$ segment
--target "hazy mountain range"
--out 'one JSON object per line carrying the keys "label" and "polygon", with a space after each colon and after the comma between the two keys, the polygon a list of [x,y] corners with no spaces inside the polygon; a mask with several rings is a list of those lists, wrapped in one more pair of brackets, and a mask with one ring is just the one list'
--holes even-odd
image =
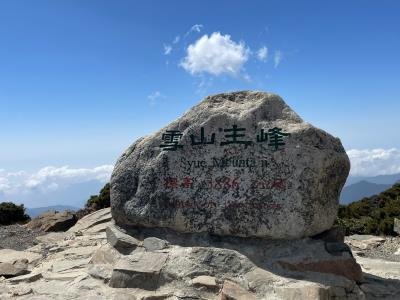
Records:
{"label": "hazy mountain range", "polygon": [[[100,190],[104,185],[101,181],[91,180],[92,181],[83,182],[69,185],[51,192],[44,193],[38,192],[27,195],[27,199],[21,199],[20,203],[24,203],[27,208],[27,212],[32,218],[43,212],[49,210],[55,210],[62,211],[67,209],[76,210],[83,207],[90,195],[98,194]],[[356,177],[350,176],[347,181],[345,186],[342,191],[340,199],[340,203],[347,204],[360,199],[377,194],[389,188],[395,183],[400,181],[400,174],[395,174],[393,175],[386,175],[371,177]]]}
{"label": "hazy mountain range", "polygon": [[32,218],[34,218],[41,214],[42,213],[50,210],[59,211],[59,212],[67,210],[77,211],[79,208],[71,206],[57,205],[55,206],[40,207],[34,208],[28,208],[26,209],[26,213]]}
{"label": "hazy mountain range", "polygon": [[342,191],[340,199],[340,204],[347,204],[361,199],[367,197],[378,194],[388,189],[397,182],[400,182],[400,174],[395,174],[391,175],[383,175],[372,177],[356,177],[350,176],[347,181],[345,186]]}

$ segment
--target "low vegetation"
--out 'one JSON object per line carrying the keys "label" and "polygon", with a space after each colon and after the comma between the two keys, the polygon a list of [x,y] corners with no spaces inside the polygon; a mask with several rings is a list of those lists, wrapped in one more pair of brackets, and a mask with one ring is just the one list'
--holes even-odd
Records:
{"label": "low vegetation", "polygon": [[25,209],[23,204],[19,205],[17,205],[11,202],[4,202],[0,203],[0,225],[9,225],[17,223],[24,223],[30,220],[30,217],[25,213]]}
{"label": "low vegetation", "polygon": [[336,223],[346,229],[346,235],[355,234],[391,235],[396,235],[393,229],[394,218],[400,218],[400,183],[394,185],[389,189],[377,195],[365,198],[347,205],[340,205]]}
{"label": "low vegetation", "polygon": [[93,195],[88,199],[86,204],[85,207],[77,212],[77,215],[79,219],[86,215],[98,210],[101,209],[105,208],[110,207],[110,185],[108,182],[100,191],[98,195]]}

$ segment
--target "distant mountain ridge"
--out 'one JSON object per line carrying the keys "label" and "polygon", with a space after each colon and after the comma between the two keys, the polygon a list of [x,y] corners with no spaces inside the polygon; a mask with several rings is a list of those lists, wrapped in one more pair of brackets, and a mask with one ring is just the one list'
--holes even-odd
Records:
{"label": "distant mountain ridge", "polygon": [[31,208],[26,208],[26,214],[27,214],[32,218],[34,218],[38,216],[44,212],[49,211],[57,211],[62,212],[60,211],[70,210],[75,211],[79,210],[79,208],[71,206],[59,205],[56,205],[52,206],[43,207]]}
{"label": "distant mountain ridge", "polygon": [[366,177],[360,176],[349,176],[345,185],[346,186],[348,186],[361,181],[366,181],[371,183],[380,184],[388,184],[392,185],[397,182],[400,182],[400,173],[396,174],[388,175],[382,175]]}
{"label": "distant mountain ridge", "polygon": [[98,180],[92,180],[83,182],[62,186],[54,190],[49,191],[33,190],[29,193],[21,194],[14,198],[9,197],[5,197],[0,194],[0,202],[6,202],[23,203],[27,207],[33,208],[38,207],[59,206],[57,205],[76,207],[82,208],[91,195],[96,195],[105,183]]}
{"label": "distant mountain ridge", "polygon": [[382,175],[370,177],[356,177],[350,176],[347,181],[345,186],[342,191],[340,197],[340,204],[348,204],[362,199],[366,197],[370,197],[378,194],[392,187],[396,183],[400,182],[400,174],[394,174],[390,175]]}

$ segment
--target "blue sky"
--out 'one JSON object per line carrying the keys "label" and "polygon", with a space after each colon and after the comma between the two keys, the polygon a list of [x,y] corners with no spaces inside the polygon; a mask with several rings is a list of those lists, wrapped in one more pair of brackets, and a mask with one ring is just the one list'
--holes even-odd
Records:
{"label": "blue sky", "polygon": [[[208,94],[245,89],[255,89],[277,93],[307,121],[341,138],[345,147],[366,170],[359,174],[369,175],[385,168],[384,173],[400,172],[400,140],[398,136],[400,125],[400,71],[400,2],[396,1],[130,1],[71,0],[67,1],[37,1],[1,0],[0,5],[0,168],[8,182],[6,174],[24,171],[27,178],[49,166],[56,174],[65,165],[71,170],[85,170],[89,173],[100,166],[112,165],[121,153],[138,137],[153,132],[176,118]],[[215,53],[213,68],[203,63],[207,53]],[[230,50],[232,55],[223,60],[219,54]]]}

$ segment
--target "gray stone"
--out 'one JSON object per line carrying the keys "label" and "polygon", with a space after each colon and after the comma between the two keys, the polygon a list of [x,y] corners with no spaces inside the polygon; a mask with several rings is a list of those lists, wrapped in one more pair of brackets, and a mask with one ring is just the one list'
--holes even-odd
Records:
{"label": "gray stone", "polygon": [[121,231],[120,229],[113,225],[111,225],[107,227],[106,231],[107,239],[108,243],[116,249],[122,251],[127,251],[129,252],[135,249],[135,248],[141,244],[140,241],[129,235]]}
{"label": "gray stone", "polygon": [[27,295],[32,293],[33,292],[32,288],[31,288],[27,286],[21,286],[23,287],[18,287],[11,289],[12,296],[16,297],[21,296]]}
{"label": "gray stone", "polygon": [[41,257],[41,255],[33,252],[27,251],[19,251],[11,249],[0,249],[0,263],[4,262],[5,263],[9,263],[13,264],[16,261],[26,259],[28,260],[28,263],[33,264],[37,262]]}
{"label": "gray stone", "polygon": [[216,281],[216,279],[215,277],[202,275],[203,276],[199,276],[192,279],[192,284],[195,286],[204,286],[208,288],[214,289],[219,287]]}
{"label": "gray stone", "polygon": [[138,298],[134,295],[127,292],[126,293],[122,292],[117,292],[114,294],[108,299],[106,300],[137,300]]}
{"label": "gray stone", "polygon": [[400,219],[396,218],[394,218],[394,226],[393,231],[397,233],[399,236],[400,234]]}
{"label": "gray stone", "polygon": [[26,274],[29,273],[28,268],[28,260],[26,259],[21,259],[23,260],[18,260],[12,263],[0,263],[0,276],[5,276],[3,277],[8,278]]}
{"label": "gray stone", "polygon": [[229,281],[225,281],[223,285],[223,288],[221,292],[221,300],[256,300],[256,299],[255,295],[249,292],[237,284],[233,282]]}
{"label": "gray stone", "polygon": [[110,265],[104,264],[96,264],[94,265],[90,265],[88,268],[88,274],[95,278],[105,280],[103,281],[108,281],[111,277],[112,272],[112,268]]}
{"label": "gray stone", "polygon": [[36,281],[42,278],[43,277],[41,273],[32,273],[24,275],[16,277],[15,277],[8,279],[8,282],[12,283],[29,282],[29,283],[32,282]]}
{"label": "gray stone", "polygon": [[92,264],[108,264],[113,265],[117,262],[120,257],[120,256],[119,252],[110,245],[106,244],[94,252],[90,262]]}
{"label": "gray stone", "polygon": [[68,232],[77,234],[78,236],[83,234],[85,232],[92,233],[96,233],[105,231],[110,224],[111,220],[111,208],[105,208],[100,210],[99,210],[85,216],[76,223],[73,227],[68,230]]}
{"label": "gray stone", "polygon": [[371,235],[353,235],[346,237],[346,243],[350,245],[359,249],[364,250],[375,248],[377,247],[385,241],[384,237],[375,236]]}
{"label": "gray stone", "polygon": [[154,290],[158,288],[161,270],[166,262],[168,255],[163,253],[142,252],[130,257],[130,261],[125,258],[118,261],[113,270],[109,285],[114,288],[139,288],[147,290]]}
{"label": "gray stone", "polygon": [[48,211],[43,213],[37,217],[31,220],[26,226],[31,229],[37,229],[46,232],[55,232],[66,231],[72,227],[77,222],[77,218],[74,212],[66,210],[62,212],[54,211]]}
{"label": "gray stone", "polygon": [[157,238],[153,237],[150,237],[145,239],[144,238],[143,245],[148,251],[162,250],[168,246],[168,242],[164,240]]}
{"label": "gray stone", "polygon": [[[336,218],[339,194],[346,180],[350,167],[349,160],[339,139],[305,122],[278,96],[266,93],[249,91],[215,95],[208,97],[175,121],[153,134],[137,140],[117,161],[111,180],[111,206],[113,218],[119,226],[167,227],[180,232],[208,232],[213,234],[247,237],[297,238],[315,235],[331,228]],[[172,142],[168,140],[175,129],[179,135]]]}
{"label": "gray stone", "polygon": [[292,300],[304,299],[311,300],[329,300],[334,298],[329,297],[329,292],[326,288],[322,286],[317,284],[303,283],[296,283],[294,284],[290,284],[283,287],[279,287],[275,289],[278,295],[283,297],[279,299]]}

